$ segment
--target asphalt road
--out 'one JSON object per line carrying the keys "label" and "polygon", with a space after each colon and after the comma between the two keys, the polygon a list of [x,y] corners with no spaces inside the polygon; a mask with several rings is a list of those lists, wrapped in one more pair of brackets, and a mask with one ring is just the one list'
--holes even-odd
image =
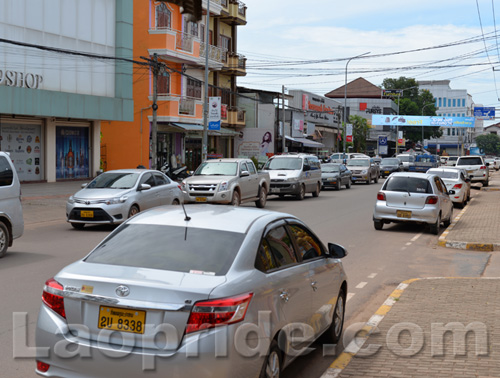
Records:
{"label": "asphalt road", "polygon": [[[367,185],[354,185],[349,189],[323,191],[317,199],[308,195],[304,201],[289,199],[270,198],[266,209],[288,212],[301,218],[312,228],[325,243],[334,242],[345,246],[350,252],[343,262],[349,278],[348,300],[346,312],[347,339],[357,323],[367,321],[399,283],[410,278],[448,276],[477,277],[484,273],[490,254],[480,254],[436,247],[437,236],[431,235],[425,227],[414,225],[386,225],[382,231],[375,231],[372,222],[372,211],[377,192],[383,181],[377,184]],[[17,239],[9,252],[0,262],[0,280],[2,291],[0,311],[0,377],[34,377],[34,332],[43,284],[64,266],[82,257],[112,230],[108,227],[87,227],[81,231],[73,230],[64,220],[64,209],[61,205],[64,200],[51,202],[50,210],[52,214],[60,205],[61,217],[52,221],[27,224],[23,238]],[[343,348],[339,343],[336,351],[323,355],[321,345],[316,343],[314,352],[299,358],[284,372],[284,378],[319,377]],[[40,218],[40,212],[50,211],[39,205],[25,211],[25,219],[30,210]]]}

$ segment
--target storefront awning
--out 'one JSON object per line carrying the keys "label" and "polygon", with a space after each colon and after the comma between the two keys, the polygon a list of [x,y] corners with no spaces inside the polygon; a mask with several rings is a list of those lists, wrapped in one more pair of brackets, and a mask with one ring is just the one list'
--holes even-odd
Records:
{"label": "storefront awning", "polygon": [[183,129],[187,131],[203,131],[203,125],[196,124],[178,123],[172,123],[173,126]]}
{"label": "storefront awning", "polygon": [[297,137],[293,138],[288,136],[285,136],[286,139],[299,143],[306,147],[318,148],[325,147],[325,145],[321,143],[305,138],[301,138]]}
{"label": "storefront awning", "polygon": [[220,136],[233,137],[238,136],[241,134],[239,132],[226,128],[222,128],[222,126],[220,130],[208,130],[208,134],[214,136]]}

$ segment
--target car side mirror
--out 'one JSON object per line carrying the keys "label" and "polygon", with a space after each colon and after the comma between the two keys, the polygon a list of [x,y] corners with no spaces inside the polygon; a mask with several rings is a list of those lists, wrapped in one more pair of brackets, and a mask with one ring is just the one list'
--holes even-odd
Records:
{"label": "car side mirror", "polygon": [[147,184],[142,184],[138,187],[138,191],[142,191],[151,189],[151,185]]}
{"label": "car side mirror", "polygon": [[243,171],[240,173],[240,177],[246,177],[250,176],[250,175],[249,171]]}
{"label": "car side mirror", "polygon": [[456,193],[455,190],[448,190],[448,194],[450,195],[454,195]]}
{"label": "car side mirror", "polygon": [[348,254],[347,250],[342,246],[334,243],[328,243],[328,245],[329,257],[334,258],[340,259],[344,257]]}
{"label": "car side mirror", "polygon": [[465,181],[466,183],[470,183],[471,181],[471,179],[470,178],[466,178]]}
{"label": "car side mirror", "polygon": [[85,188],[88,184],[89,183],[83,183],[81,186],[81,188]]}

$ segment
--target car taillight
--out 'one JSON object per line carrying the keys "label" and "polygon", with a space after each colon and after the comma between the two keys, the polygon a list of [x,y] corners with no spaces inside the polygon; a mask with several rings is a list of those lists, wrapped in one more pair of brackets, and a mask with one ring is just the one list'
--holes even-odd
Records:
{"label": "car taillight", "polygon": [[63,286],[52,278],[47,280],[45,284],[42,296],[42,301],[51,309],[62,317],[66,318],[65,314],[64,301],[64,297],[58,294],[63,292]]}
{"label": "car taillight", "polygon": [[384,201],[386,201],[386,197],[385,193],[381,192],[380,191],[377,195],[377,200]]}
{"label": "car taillight", "polygon": [[430,196],[428,197],[427,198],[425,204],[437,204],[438,202],[438,197],[436,196]]}
{"label": "car taillight", "polygon": [[37,369],[39,372],[44,373],[48,371],[50,367],[50,365],[48,364],[37,360],[36,362],[37,364]]}
{"label": "car taillight", "polygon": [[462,188],[462,184],[455,184],[452,189],[461,189]]}
{"label": "car taillight", "polygon": [[480,168],[481,170],[485,170],[486,168],[486,166],[481,166]]}
{"label": "car taillight", "polygon": [[250,293],[234,297],[199,302],[195,303],[190,315],[186,329],[186,334],[223,325],[233,324],[244,320],[249,304],[254,293]]}

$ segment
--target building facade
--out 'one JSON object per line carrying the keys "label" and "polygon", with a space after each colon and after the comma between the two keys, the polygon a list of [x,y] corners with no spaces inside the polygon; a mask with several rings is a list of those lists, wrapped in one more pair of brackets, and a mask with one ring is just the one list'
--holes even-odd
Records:
{"label": "building facade", "polygon": [[[246,24],[246,6],[238,0],[210,0],[210,21],[208,27],[206,14],[207,2],[203,2],[204,14],[200,22],[195,22],[187,15],[183,15],[179,6],[167,2],[134,0],[134,56],[154,59],[155,55],[163,66],[157,77],[157,160],[154,165],[150,158],[153,116],[154,73],[151,69],[136,67],[134,71],[133,108],[134,122],[109,122],[102,126],[102,145],[106,152],[108,170],[139,165],[160,167],[166,162],[176,165],[187,165],[189,169],[194,169],[201,163],[202,147],[205,61],[208,50],[209,96],[220,96],[222,104],[221,110],[222,126],[221,131],[209,131],[208,156],[234,157],[234,139],[245,125],[245,113],[236,106],[236,77],[246,75],[246,59],[237,53],[237,27]],[[205,44],[207,32],[209,39],[208,49]]]}
{"label": "building facade", "polygon": [[102,122],[113,121],[129,121],[133,120],[132,77],[132,64],[125,59],[132,59],[132,0],[92,0],[77,2],[67,2],[63,0],[3,0],[0,5],[0,57],[0,149],[9,153],[16,167],[21,181],[52,181],[93,177],[101,167],[100,150],[100,135]]}

